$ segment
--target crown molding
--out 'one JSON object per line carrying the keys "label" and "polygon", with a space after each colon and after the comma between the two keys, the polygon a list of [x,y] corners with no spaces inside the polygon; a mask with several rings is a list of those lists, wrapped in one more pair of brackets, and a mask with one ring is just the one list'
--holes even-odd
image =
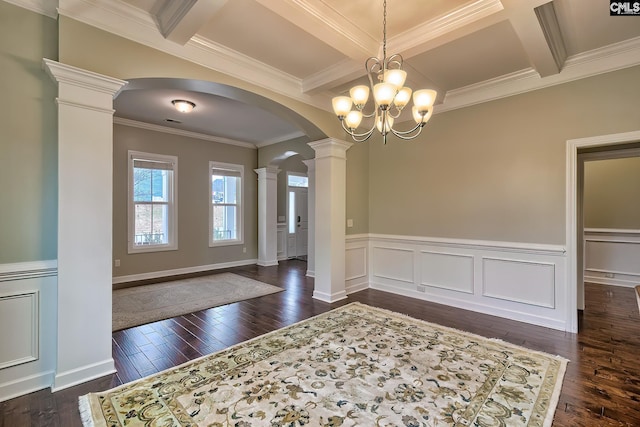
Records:
{"label": "crown molding", "polygon": [[567,58],[565,65],[560,73],[542,78],[534,69],[527,69],[465,87],[446,92],[443,104],[437,105],[434,112],[439,113],[532,91],[585,78],[634,66],[640,65],[640,37],[635,38]]}
{"label": "crown molding", "polygon": [[[418,25],[395,36],[389,38],[388,43],[392,50],[400,53],[409,51],[430,41],[438,37],[502,11],[505,8],[500,0],[477,0],[461,7],[450,13]],[[418,53],[417,50],[414,55]]]}
{"label": "crown molding", "polygon": [[113,117],[113,123],[115,124],[132,127],[175,135],[193,138],[213,142],[253,149],[257,149],[256,144],[201,133],[176,129],[164,126],[117,117]]}
{"label": "crown molding", "polygon": [[155,15],[160,32],[165,38],[169,38],[170,35],[193,6],[196,2],[196,0],[188,0],[180,2],[177,2],[169,0],[163,0],[156,4],[158,5]]}
{"label": "crown molding", "polygon": [[335,87],[353,80],[357,78],[365,72],[364,64],[347,58],[313,74],[302,81],[302,88],[303,92],[308,93],[314,91]]}
{"label": "crown molding", "polygon": [[[345,78],[355,72],[355,60],[350,67],[346,62],[330,67],[315,74],[304,81],[207,39],[195,36],[184,46],[165,40],[159,32],[153,18],[147,13],[119,0],[60,0],[59,14],[73,19],[244,81],[325,111],[331,112],[330,93],[323,90],[333,84],[331,79]],[[434,114],[498,99],[640,64],[640,37],[567,58],[560,73],[542,77],[533,69],[524,70],[447,92],[443,103],[436,105]],[[503,4],[498,0],[477,0],[449,15],[413,28],[391,39],[395,50],[406,52],[459,26],[475,22],[503,10]],[[296,7],[298,11],[308,9],[310,0],[282,0],[289,8]],[[6,0],[23,7],[27,4],[49,4],[49,0]],[[339,31],[339,21],[333,21]],[[349,74],[345,73],[345,67],[349,67]]]}
{"label": "crown molding", "polygon": [[6,2],[14,5],[51,18],[57,19],[58,15],[57,8],[57,1],[47,0],[3,0]]}
{"label": "crown molding", "polygon": [[120,0],[60,0],[59,14],[108,32],[211,69],[318,108],[327,109],[324,98],[311,97],[302,92],[302,81],[275,68],[205,38],[195,36],[183,46],[165,39],[159,31],[151,15]]}

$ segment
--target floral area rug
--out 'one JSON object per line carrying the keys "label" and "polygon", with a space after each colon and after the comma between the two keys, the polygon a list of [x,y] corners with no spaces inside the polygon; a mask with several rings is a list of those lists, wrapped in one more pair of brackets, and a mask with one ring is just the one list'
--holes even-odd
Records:
{"label": "floral area rug", "polygon": [[281,427],[318,426],[421,426],[550,426],[559,396],[566,363],[565,359],[447,328],[358,303],[354,303],[154,375],[107,391],[80,397],[80,410],[85,426],[183,426],[236,427],[259,426]]}

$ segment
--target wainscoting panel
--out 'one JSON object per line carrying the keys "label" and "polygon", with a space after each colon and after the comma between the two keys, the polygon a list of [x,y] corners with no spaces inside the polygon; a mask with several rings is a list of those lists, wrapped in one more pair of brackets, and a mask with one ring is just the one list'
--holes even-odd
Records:
{"label": "wainscoting panel", "polygon": [[422,285],[462,292],[473,294],[474,290],[474,257],[471,255],[465,255],[433,252],[429,251],[420,251],[421,282]]}
{"label": "wainscoting panel", "polygon": [[483,296],[555,309],[555,264],[506,259],[488,258],[483,258]]}
{"label": "wainscoting panel", "polygon": [[414,253],[412,249],[395,247],[374,245],[372,250],[373,254],[371,265],[372,265],[373,276],[376,278],[393,280],[393,281],[409,283],[413,284],[415,282],[414,267]]}
{"label": "wainscoting panel", "polygon": [[[562,330],[569,330],[571,317],[568,312],[566,265],[565,248],[560,246],[509,242],[500,242],[369,234],[369,287],[434,302],[552,328]],[[348,257],[348,264],[356,261]]]}
{"label": "wainscoting panel", "polygon": [[57,261],[39,261],[11,264],[0,264],[0,402],[9,399],[51,386],[56,357],[56,319],[57,303],[56,299],[57,275]]}
{"label": "wainscoting panel", "polygon": [[609,285],[632,287],[637,286],[640,282],[640,230],[602,229],[585,229],[584,236],[584,252],[585,256],[584,265],[584,273],[585,281]]}
{"label": "wainscoting panel", "polygon": [[277,223],[277,259],[282,260],[287,259],[287,223]]}
{"label": "wainscoting panel", "polygon": [[347,236],[345,248],[345,289],[348,294],[356,292],[365,289],[369,287],[369,273],[368,268],[369,264],[368,253],[369,255],[368,244],[368,238],[358,235],[353,236]]}
{"label": "wainscoting panel", "polygon": [[38,359],[39,328],[38,319],[39,292],[35,290],[29,292],[0,294],[0,344],[0,369],[6,368],[24,363],[33,361]]}

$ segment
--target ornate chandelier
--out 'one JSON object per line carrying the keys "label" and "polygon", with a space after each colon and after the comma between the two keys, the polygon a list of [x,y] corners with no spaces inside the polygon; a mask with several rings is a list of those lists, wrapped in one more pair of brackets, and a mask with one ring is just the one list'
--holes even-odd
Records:
{"label": "ornate chandelier", "polygon": [[[349,96],[339,96],[332,99],[333,110],[341,122],[343,129],[357,142],[362,142],[370,138],[376,128],[381,133],[385,145],[388,132],[404,140],[409,140],[418,136],[433,113],[433,105],[436,99],[437,92],[430,89],[424,89],[413,92],[413,100],[412,115],[416,124],[413,128],[402,131],[393,128],[394,120],[398,118],[405,107],[411,99],[412,89],[404,86],[407,74],[403,69],[403,58],[399,53],[386,58],[386,0],[383,1],[383,55],[382,60],[376,57],[371,57],[366,60],[365,67],[370,86],[358,85],[350,89]],[[364,118],[374,118],[370,129],[361,133],[357,131]],[[370,92],[374,94],[374,109],[369,113],[364,112]]]}

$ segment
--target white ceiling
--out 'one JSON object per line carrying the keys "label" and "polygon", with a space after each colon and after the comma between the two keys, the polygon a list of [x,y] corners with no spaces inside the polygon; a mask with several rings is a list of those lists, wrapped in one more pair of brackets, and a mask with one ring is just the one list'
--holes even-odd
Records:
{"label": "white ceiling", "polygon": [[[618,69],[640,64],[640,16],[609,17],[609,2],[600,0],[387,0],[387,54],[403,54],[412,89],[430,88],[438,90],[436,113]],[[331,97],[344,92],[364,74],[364,61],[371,56],[381,56],[382,28],[382,0],[58,0],[58,13],[196,62],[329,111]],[[196,132],[260,144],[281,140],[300,133],[299,127],[255,106],[209,94],[181,93],[156,88],[124,93],[116,101],[116,115],[123,118],[159,124],[169,115],[167,100],[175,95],[196,100],[202,116],[184,128]],[[54,0],[7,0],[53,16],[57,13],[51,6]]]}

